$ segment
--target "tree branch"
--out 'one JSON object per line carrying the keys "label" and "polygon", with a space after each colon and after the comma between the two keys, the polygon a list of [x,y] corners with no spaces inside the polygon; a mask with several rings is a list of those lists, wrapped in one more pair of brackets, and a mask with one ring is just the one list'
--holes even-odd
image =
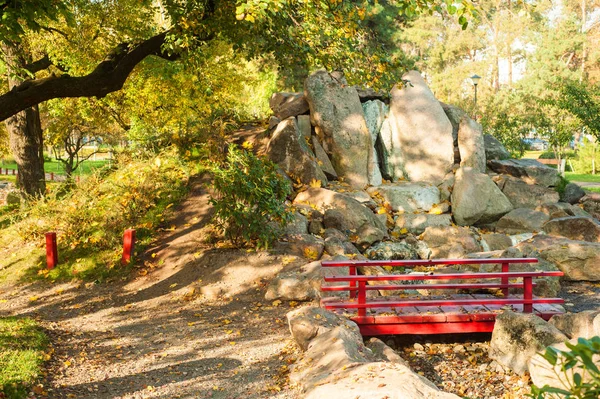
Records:
{"label": "tree branch", "polygon": [[0,122],[13,115],[30,107],[54,98],[78,97],[89,97],[93,96],[101,98],[110,93],[121,89],[129,75],[137,64],[150,55],[156,55],[171,61],[178,58],[179,54],[168,54],[162,51],[162,47],[168,32],[164,32],[135,45],[124,43],[116,47],[90,74],[79,77],[73,77],[67,74],[60,76],[53,75],[47,78],[30,80],[25,81],[8,92],[0,96]]}
{"label": "tree branch", "polygon": [[46,69],[52,65],[52,63],[50,59],[47,54],[45,56],[40,59],[29,64],[24,67],[26,70],[33,74],[42,70]]}

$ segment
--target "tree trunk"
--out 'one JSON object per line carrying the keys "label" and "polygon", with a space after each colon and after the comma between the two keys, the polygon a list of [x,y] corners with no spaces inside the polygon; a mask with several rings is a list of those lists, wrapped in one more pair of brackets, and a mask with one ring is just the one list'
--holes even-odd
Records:
{"label": "tree trunk", "polygon": [[[5,123],[9,136],[10,149],[17,164],[18,170],[17,182],[21,192],[28,196],[39,197],[46,192],[43,153],[43,135],[38,107],[34,106],[26,109],[6,119]],[[24,81],[24,77],[17,68],[27,64],[23,55],[23,51],[17,43],[3,43],[3,49],[6,55],[7,71],[9,75],[8,84],[10,89]]]}

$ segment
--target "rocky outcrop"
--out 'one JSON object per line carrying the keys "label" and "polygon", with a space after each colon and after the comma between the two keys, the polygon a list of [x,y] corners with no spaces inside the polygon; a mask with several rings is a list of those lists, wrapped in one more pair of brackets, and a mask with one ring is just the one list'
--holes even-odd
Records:
{"label": "rocky outcrop", "polygon": [[404,170],[401,148],[401,142],[394,123],[393,123],[388,114],[381,127],[379,135],[380,139],[376,144],[376,148],[381,158],[381,172],[383,177],[390,181],[397,181],[405,177],[406,174]]}
{"label": "rocky outcrop", "polygon": [[496,225],[496,231],[501,233],[510,234],[516,234],[528,232],[537,232],[541,231],[543,226],[549,219],[548,215],[542,212],[538,212],[527,208],[517,208],[508,213],[499,220]]}
{"label": "rocky outcrop", "polygon": [[514,208],[529,208],[534,209],[541,205],[555,203],[559,202],[559,193],[552,189],[544,186],[533,184],[529,184],[519,179],[511,178],[498,178],[496,182],[502,191],[502,192],[510,201]]}
{"label": "rocky outcrop", "polygon": [[509,159],[507,160],[492,160],[488,162],[489,168],[495,172],[503,174],[507,174],[521,179],[529,184],[535,184],[547,187],[555,186],[560,182],[560,178],[558,175],[556,170],[533,159]]}
{"label": "rocky outcrop", "polygon": [[305,140],[301,136],[295,118],[289,118],[279,123],[268,144],[266,152],[267,156],[275,163],[289,176],[299,179],[302,183],[307,184],[314,180],[320,181],[323,186],[327,185],[328,181],[311,152]]}
{"label": "rocky outcrop", "polygon": [[391,90],[390,113],[390,122],[394,127],[392,133],[397,135],[400,146],[403,168],[406,173],[405,177],[412,181],[424,181],[438,184],[450,170],[454,162],[454,156],[452,132],[452,126],[441,106],[419,73],[415,71],[410,71],[401,78],[407,83],[401,87],[397,85]]}
{"label": "rocky outcrop", "polygon": [[552,325],[550,325],[541,318],[533,314],[516,313],[511,311],[505,311],[497,316],[492,335],[490,344],[489,357],[495,360],[499,363],[511,369],[518,374],[522,374],[528,371],[528,362],[536,353],[544,350],[547,346],[567,340],[567,337]]}
{"label": "rocky outcrop", "polygon": [[493,222],[512,210],[512,206],[510,202],[497,186],[486,174],[480,173],[471,168],[465,168],[461,167],[456,174],[456,179],[451,197],[453,214],[456,223],[463,226],[467,225],[482,224]]}
{"label": "rocky outcrop", "polygon": [[365,256],[372,260],[394,260],[415,259],[419,259],[418,254],[414,247],[404,242],[381,242],[372,246],[365,251]]}
{"label": "rocky outcrop", "polygon": [[422,235],[423,240],[432,251],[432,258],[462,258],[467,254],[481,251],[481,247],[469,229],[465,227],[452,227],[428,227]]}
{"label": "rocky outcrop", "polygon": [[576,240],[594,242],[600,242],[600,223],[594,219],[583,217],[570,216],[568,217],[557,218],[547,222],[543,227],[544,232],[550,235],[564,237],[572,240]]}
{"label": "rocky outcrop", "polygon": [[574,183],[568,183],[565,187],[563,192],[561,196],[561,200],[571,204],[575,204],[579,202],[586,194],[584,190],[578,185]]}
{"label": "rocky outcrop", "polygon": [[381,101],[377,100],[373,100],[363,103],[363,109],[368,130],[371,137],[372,148],[369,158],[369,181],[371,185],[376,186],[381,185],[382,181],[382,175],[379,166],[379,157],[375,147],[379,137],[379,132],[388,112],[388,107]]}
{"label": "rocky outcrop", "polygon": [[510,154],[502,144],[495,138],[489,134],[485,134],[484,136],[485,156],[488,161],[493,160],[505,160],[511,158]]}
{"label": "rocky outcrop", "polygon": [[460,163],[461,167],[472,167],[476,172],[485,173],[486,169],[485,147],[484,145],[483,130],[481,125],[467,116],[466,116],[461,119],[458,132],[458,146],[460,154]]}
{"label": "rocky outcrop", "polygon": [[309,106],[303,93],[291,93],[279,92],[272,95],[269,102],[270,108],[278,119],[283,120],[291,117],[308,113],[309,109]]}
{"label": "rocky outcrop", "polygon": [[423,183],[398,182],[377,187],[372,187],[367,190],[372,197],[380,197],[384,203],[389,205],[393,211],[398,211],[410,213],[418,211],[429,211],[436,204],[440,202],[440,192],[437,187]]}
{"label": "rocky outcrop", "polygon": [[331,156],[331,161],[338,175],[343,178],[354,187],[362,188],[369,184],[369,174],[370,156],[372,147],[371,138],[365,120],[362,106],[355,88],[349,86],[322,69],[310,75],[305,82],[305,94],[310,107],[312,125],[320,128],[327,144],[326,148]]}

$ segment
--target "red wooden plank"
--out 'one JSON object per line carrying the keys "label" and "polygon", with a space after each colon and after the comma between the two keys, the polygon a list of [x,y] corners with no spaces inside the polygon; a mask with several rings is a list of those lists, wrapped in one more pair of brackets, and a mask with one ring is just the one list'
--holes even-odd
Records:
{"label": "red wooden plank", "polygon": [[439,306],[427,306],[427,302],[424,301],[424,305],[416,306],[417,311],[419,311],[423,316],[423,321],[430,323],[442,323],[446,322],[446,316],[443,311]]}
{"label": "red wooden plank", "polygon": [[[441,289],[439,290],[460,289],[490,289],[513,288],[523,288],[523,283],[513,283],[505,285],[500,283],[477,283],[475,284],[413,284],[391,285],[370,285],[366,287],[366,290],[376,291],[385,290],[418,290],[423,289],[432,290]],[[320,291],[355,291],[359,289],[347,286],[323,286]]]}
{"label": "red wooden plank", "polygon": [[467,322],[471,320],[470,316],[463,307],[459,306],[443,306],[442,308],[446,317],[446,322],[450,323],[455,322]]}
{"label": "red wooden plank", "polygon": [[423,315],[414,307],[404,307],[402,308],[394,308],[397,316],[379,316],[374,318],[374,324],[381,324],[396,323],[400,324],[415,323],[423,323]]}
{"label": "red wooden plank", "polygon": [[[396,301],[387,301],[383,302],[379,301],[368,302],[364,304],[360,304],[355,302],[341,301],[328,301],[323,304],[327,308],[345,308],[352,309],[390,307],[404,307],[419,306],[423,304],[423,301],[416,300]],[[498,298],[496,299],[476,299],[454,300],[433,300],[426,302],[430,306],[477,306],[490,304],[493,305],[504,305],[523,304],[525,299],[519,298]],[[563,303],[563,300],[559,298],[546,298],[542,299],[532,299],[532,303]]]}
{"label": "red wooden plank", "polygon": [[538,258],[489,258],[487,259],[443,259],[421,260],[355,260],[333,261],[332,260],[322,261],[322,267],[366,266],[385,266],[400,267],[423,266],[450,265],[488,264],[517,263],[538,263]]}
{"label": "red wooden plank", "polygon": [[481,273],[453,273],[445,274],[423,275],[408,274],[402,275],[385,275],[367,276],[363,275],[359,276],[343,276],[325,277],[324,280],[328,282],[369,281],[374,281],[431,280],[473,279],[487,279],[507,277],[509,278],[558,277],[565,275],[560,271],[541,271],[537,272],[513,272],[503,273],[499,272]]}
{"label": "red wooden plank", "polygon": [[390,335],[429,334],[467,333],[486,332],[493,332],[494,321],[482,321],[480,322],[467,322],[445,323],[417,323],[395,324],[375,324],[359,325],[360,330],[362,335],[367,336]]}
{"label": "red wooden plank", "polygon": [[46,255],[47,269],[52,269],[58,265],[57,239],[56,232],[49,232],[45,234],[46,242]]}

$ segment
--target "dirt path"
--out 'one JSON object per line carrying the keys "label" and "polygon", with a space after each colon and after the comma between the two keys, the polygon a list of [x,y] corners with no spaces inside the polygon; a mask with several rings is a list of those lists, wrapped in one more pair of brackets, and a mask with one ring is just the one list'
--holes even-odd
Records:
{"label": "dirt path", "polygon": [[292,399],[298,394],[286,384],[287,368],[297,355],[291,342],[285,317],[290,305],[264,302],[265,283],[282,268],[283,260],[278,256],[233,249],[214,249],[202,242],[211,211],[203,185],[204,181],[199,177],[191,182],[191,194],[176,211],[176,218],[169,223],[176,229],[164,233],[138,263],[144,264],[127,280],[100,284],[53,284],[42,283],[0,288],[0,311],[2,315],[25,315],[35,317],[47,329],[51,339],[53,352],[47,364],[47,376],[35,390],[39,398],[265,398]]}

